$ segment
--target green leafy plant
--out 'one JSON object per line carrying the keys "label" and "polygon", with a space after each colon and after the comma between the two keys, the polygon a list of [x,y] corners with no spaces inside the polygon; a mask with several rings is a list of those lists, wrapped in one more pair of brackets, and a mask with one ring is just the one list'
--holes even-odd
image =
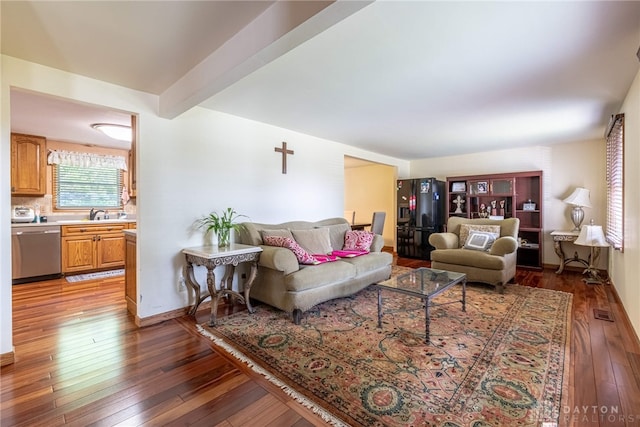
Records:
{"label": "green leafy plant", "polygon": [[222,247],[230,245],[230,232],[232,229],[237,231],[241,225],[236,222],[238,219],[247,216],[238,214],[233,208],[228,208],[220,214],[214,211],[198,220],[198,228],[205,230],[205,233],[214,232],[218,238],[218,246]]}

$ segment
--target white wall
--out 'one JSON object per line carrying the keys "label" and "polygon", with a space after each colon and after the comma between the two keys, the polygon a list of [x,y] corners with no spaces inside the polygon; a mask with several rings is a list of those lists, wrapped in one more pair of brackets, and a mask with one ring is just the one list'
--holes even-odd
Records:
{"label": "white wall", "polygon": [[[543,223],[544,235],[543,264],[559,265],[559,259],[553,249],[553,241],[549,233],[555,230],[569,230],[573,228],[570,216],[571,207],[561,201],[578,186],[584,187],[590,190],[593,208],[585,210],[585,224],[592,218],[598,224],[604,224],[606,211],[605,163],[604,156],[604,139],[574,143],[533,147],[418,160],[411,162],[411,176],[434,176],[443,180],[450,176],[457,176],[539,170],[543,171],[544,212]],[[566,252],[568,256],[576,250],[584,260],[589,255],[586,248],[568,244]],[[598,268],[607,269],[607,249],[601,253]],[[580,264],[569,264],[574,267]]]}
{"label": "white wall", "polygon": [[613,284],[623,304],[637,335],[640,335],[640,287],[637,282],[640,275],[640,193],[636,186],[640,185],[640,135],[640,71],[636,76],[619,113],[625,113],[624,159],[624,252],[611,250],[610,265],[609,270]]}
{"label": "white wall", "polygon": [[[137,165],[138,285],[142,300],[138,303],[139,316],[143,318],[185,307],[189,302],[187,293],[177,291],[178,277],[181,271],[183,258],[180,252],[183,247],[202,245],[204,236],[192,229],[193,221],[210,211],[232,207],[254,221],[279,222],[295,219],[314,220],[332,216],[342,217],[344,208],[344,154],[395,166],[404,171],[408,171],[408,162],[271,126],[196,107],[172,121],[157,117],[158,97],[2,55],[0,79],[2,99],[0,145],[0,197],[3,206],[0,215],[0,355],[12,351],[11,326],[10,220],[9,215],[10,197],[10,143],[9,88],[16,87],[138,114],[139,129]],[[296,153],[288,158],[288,175],[281,174],[281,155],[273,150],[284,141]]]}

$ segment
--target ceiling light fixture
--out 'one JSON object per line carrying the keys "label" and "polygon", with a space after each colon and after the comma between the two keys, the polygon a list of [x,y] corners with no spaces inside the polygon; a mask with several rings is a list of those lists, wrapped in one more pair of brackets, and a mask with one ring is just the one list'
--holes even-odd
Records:
{"label": "ceiling light fixture", "polygon": [[91,124],[92,128],[100,131],[111,138],[122,141],[131,142],[132,140],[132,132],[130,126],[114,124],[102,123]]}

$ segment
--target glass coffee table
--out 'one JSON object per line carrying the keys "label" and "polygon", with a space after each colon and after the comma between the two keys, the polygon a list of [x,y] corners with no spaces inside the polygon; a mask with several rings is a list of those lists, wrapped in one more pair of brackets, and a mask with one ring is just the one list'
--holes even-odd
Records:
{"label": "glass coffee table", "polygon": [[[466,274],[453,272],[422,267],[373,285],[377,288],[378,296],[378,328],[382,328],[382,298],[381,294],[382,290],[387,290],[421,298],[424,302],[425,307],[426,331],[426,343],[429,343],[430,336],[430,320],[429,311],[430,307],[454,303],[461,302],[462,306],[462,311],[466,313]],[[440,304],[432,304],[432,298],[458,284],[462,284],[462,299],[458,301],[454,301]]]}

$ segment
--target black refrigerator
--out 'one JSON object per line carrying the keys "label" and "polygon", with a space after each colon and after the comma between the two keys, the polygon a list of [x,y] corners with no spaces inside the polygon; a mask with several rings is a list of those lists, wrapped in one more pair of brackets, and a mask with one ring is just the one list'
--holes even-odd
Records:
{"label": "black refrigerator", "polygon": [[397,180],[397,221],[396,240],[398,256],[430,260],[430,253],[433,248],[428,241],[429,237],[432,233],[444,231],[445,221],[445,182],[432,178]]}

